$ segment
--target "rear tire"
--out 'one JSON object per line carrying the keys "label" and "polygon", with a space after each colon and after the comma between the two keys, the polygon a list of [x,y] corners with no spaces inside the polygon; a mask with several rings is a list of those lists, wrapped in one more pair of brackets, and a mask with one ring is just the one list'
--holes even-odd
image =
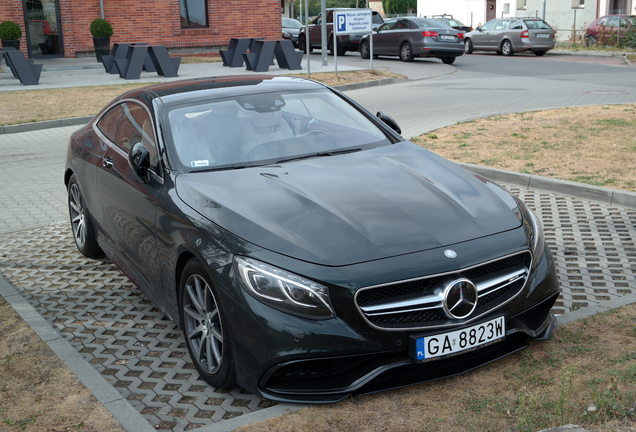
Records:
{"label": "rear tire", "polygon": [[455,57],[444,57],[446,58],[441,58],[441,60],[444,64],[451,65],[454,63],[455,59]]}
{"label": "rear tire", "polygon": [[359,48],[360,55],[362,59],[369,59],[370,57],[370,49],[369,42],[365,40],[360,43],[360,50]]}
{"label": "rear tire", "polygon": [[[347,50],[343,48],[341,44],[338,44],[337,49],[337,56],[344,56]],[[332,35],[329,42],[328,47],[329,53],[330,55],[334,55],[333,44],[333,35]]]}
{"label": "rear tire", "polygon": [[404,42],[400,47],[400,51],[399,56],[401,60],[405,62],[409,62],[413,61],[414,57],[412,50],[412,48],[409,42]]}
{"label": "rear tire", "polygon": [[501,45],[501,51],[504,56],[513,56],[514,54],[514,50],[510,41],[508,40],[504,40]]}
{"label": "rear tire", "polygon": [[533,51],[536,56],[541,56],[545,55],[547,51]]}
{"label": "rear tire", "polygon": [[[307,54],[306,43],[306,39],[304,36],[301,38],[299,38],[298,44],[298,48],[301,52],[302,51]],[[313,48],[311,47],[311,43],[309,46],[309,52],[311,52]]]}
{"label": "rear tire", "polygon": [[97,241],[97,237],[91,216],[87,209],[84,197],[78,182],[76,176],[72,175],[69,180],[67,189],[69,214],[74,241],[80,253],[88,258],[95,258],[104,255]]}
{"label": "rear tire", "polygon": [[464,53],[467,54],[472,54],[473,52],[473,44],[471,40],[469,39],[465,39],[464,48]]}
{"label": "rear tire", "polygon": [[230,333],[227,321],[218,301],[218,296],[204,266],[197,259],[192,259],[184,267],[179,286],[180,302],[180,321],[186,344],[194,365],[201,376],[205,381],[216,388],[227,389],[235,386],[235,369],[231,349]]}

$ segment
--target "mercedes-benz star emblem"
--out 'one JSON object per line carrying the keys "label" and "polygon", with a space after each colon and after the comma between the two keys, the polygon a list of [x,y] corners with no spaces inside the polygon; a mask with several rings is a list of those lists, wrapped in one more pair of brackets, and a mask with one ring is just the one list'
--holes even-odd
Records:
{"label": "mercedes-benz star emblem", "polygon": [[452,259],[457,257],[457,253],[453,250],[451,249],[447,249],[444,251],[444,255],[448,258],[450,258]]}
{"label": "mercedes-benz star emblem", "polygon": [[447,284],[444,292],[443,309],[447,316],[454,319],[463,319],[471,315],[477,306],[478,294],[476,286],[469,280],[465,278],[461,278],[452,281]]}

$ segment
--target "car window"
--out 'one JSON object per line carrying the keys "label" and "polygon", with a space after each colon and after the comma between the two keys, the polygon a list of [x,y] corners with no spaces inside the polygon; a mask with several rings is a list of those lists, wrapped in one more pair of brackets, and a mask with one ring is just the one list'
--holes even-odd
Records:
{"label": "car window", "polygon": [[604,18],[600,18],[597,22],[597,25],[602,26],[606,26],[608,21],[608,18],[606,17],[602,17]]}
{"label": "car window", "polygon": [[623,27],[627,27],[633,25],[634,25],[634,18],[630,17],[621,17],[620,22],[620,26]]}
{"label": "car window", "polygon": [[542,20],[538,19],[540,20],[534,19],[536,20],[523,20],[526,25],[528,29],[552,29],[547,23]]}
{"label": "car window", "polygon": [[420,18],[416,18],[412,21],[417,24],[419,28],[447,28],[451,26],[439,20],[433,19]]}
{"label": "car window", "polygon": [[408,21],[403,19],[401,19],[397,21],[395,28],[397,30],[401,30],[410,29],[410,26]]}
{"label": "car window", "polygon": [[495,26],[494,25],[494,30],[502,30],[506,29],[509,22],[510,21],[504,20],[497,20]]}
{"label": "car window", "polygon": [[611,16],[613,17],[609,17],[606,25],[610,27],[618,27],[618,23],[619,21],[617,16]]}
{"label": "car window", "polygon": [[289,18],[283,18],[282,21],[282,27],[287,28],[299,29],[303,27],[301,22],[297,20]]}
{"label": "car window", "polygon": [[123,110],[121,104],[117,104],[101,117],[97,124],[97,127],[101,133],[105,135],[109,140],[114,142],[117,129]]}
{"label": "car window", "polygon": [[494,27],[497,21],[498,20],[491,20],[484,24],[481,28],[483,30],[492,30]]}
{"label": "car window", "polygon": [[123,115],[114,142],[119,147],[128,153],[134,144],[141,142],[148,151],[150,155],[150,167],[157,172],[159,160],[156,142],[151,120],[147,111],[139,104],[130,102],[123,104]]}
{"label": "car window", "polygon": [[373,13],[372,16],[372,24],[382,24],[384,21],[382,17],[378,14],[377,13]]}
{"label": "car window", "polygon": [[512,30],[519,30],[523,29],[523,26],[521,22],[519,21],[511,21],[509,27]]}
{"label": "car window", "polygon": [[383,131],[354,107],[330,91],[312,91],[276,92],[244,95],[174,108],[168,112],[168,122],[171,135],[169,140],[170,150],[175,153],[183,168],[190,170],[257,165],[319,152],[330,152],[348,148],[365,148],[390,143]]}
{"label": "car window", "polygon": [[386,21],[383,25],[379,27],[378,31],[380,31],[393,30],[397,23],[397,20],[388,20],[390,21]]}
{"label": "car window", "polygon": [[464,27],[464,24],[458,21],[452,19],[448,19],[447,21],[446,19],[447,24],[454,27]]}

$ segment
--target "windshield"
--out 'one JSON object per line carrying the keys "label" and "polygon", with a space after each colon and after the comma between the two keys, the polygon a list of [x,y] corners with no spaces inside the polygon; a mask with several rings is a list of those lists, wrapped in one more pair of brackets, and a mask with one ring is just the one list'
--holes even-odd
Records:
{"label": "windshield", "polygon": [[385,134],[371,121],[351,105],[328,90],[312,91],[259,93],[203,102],[174,108],[167,113],[174,151],[182,166],[189,171],[232,168],[268,164],[283,160],[313,156],[350,149],[362,149],[391,143]]}
{"label": "windshield", "polygon": [[525,23],[528,29],[552,29],[548,24],[541,20],[524,20]]}
{"label": "windshield", "polygon": [[283,18],[282,21],[282,27],[285,28],[299,29],[303,27],[302,23],[299,21],[295,19],[287,18]]}
{"label": "windshield", "polygon": [[420,28],[447,28],[452,27],[445,22],[441,20],[434,19],[420,18],[413,18],[412,21],[416,23]]}

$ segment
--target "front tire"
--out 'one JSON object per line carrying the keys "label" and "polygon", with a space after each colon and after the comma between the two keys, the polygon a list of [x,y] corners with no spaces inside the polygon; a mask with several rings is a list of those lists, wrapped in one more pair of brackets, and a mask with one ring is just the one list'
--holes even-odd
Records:
{"label": "front tire", "polygon": [[68,204],[71,226],[75,243],[80,253],[86,257],[91,258],[100,257],[103,253],[97,242],[97,237],[92,219],[87,209],[85,201],[76,176],[72,175],[69,180],[68,185]]}
{"label": "front tire", "polygon": [[595,36],[591,36],[591,35],[586,38],[585,39],[585,43],[588,48],[597,44],[597,39]]}
{"label": "front tire", "polygon": [[[301,38],[299,38],[298,45],[298,49],[306,54],[308,53],[306,45],[306,39],[304,36]],[[311,43],[309,47],[309,52],[313,51],[312,50]]]}
{"label": "front tire", "polygon": [[473,52],[473,44],[471,40],[472,39],[465,39],[464,48],[464,53],[467,54],[472,54]]}
{"label": "front tire", "polygon": [[514,50],[510,41],[508,40],[504,40],[501,45],[501,51],[504,56],[513,56],[514,54]]}
{"label": "front tire", "polygon": [[409,62],[413,61],[414,57],[413,53],[412,48],[409,42],[405,42],[401,45],[400,49],[400,53],[399,55],[401,60],[405,62]]}
{"label": "front tire", "polygon": [[227,323],[221,310],[216,293],[204,267],[199,261],[192,259],[185,266],[180,281],[180,321],[187,347],[195,367],[203,379],[216,388],[232,388],[235,384],[235,372]]}
{"label": "front tire", "polygon": [[370,43],[365,40],[361,42],[359,51],[362,59],[369,59],[370,57],[370,48],[369,44]]}
{"label": "front tire", "polygon": [[[345,50],[343,46],[342,48],[342,44],[338,44],[337,49],[337,56],[344,56],[346,52],[346,48]],[[334,55],[333,42],[333,34],[330,38],[330,42],[328,44],[329,55]]]}
{"label": "front tire", "polygon": [[441,58],[441,60],[444,64],[451,65],[454,63],[455,59],[455,57],[444,57],[446,58]]}

